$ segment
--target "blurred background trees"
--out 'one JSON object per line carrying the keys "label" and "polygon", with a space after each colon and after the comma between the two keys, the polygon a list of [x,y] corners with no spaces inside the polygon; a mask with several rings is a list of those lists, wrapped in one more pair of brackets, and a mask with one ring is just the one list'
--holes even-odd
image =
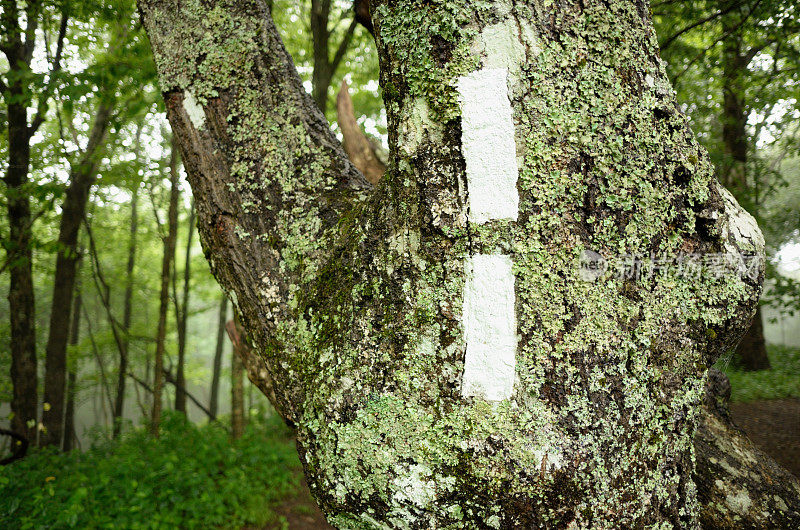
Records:
{"label": "blurred background trees", "polygon": [[[717,167],[718,178],[758,221],[766,238],[770,261],[762,306],[770,307],[771,322],[765,322],[765,312],[759,308],[752,326],[733,355],[733,363],[746,370],[762,370],[770,367],[765,341],[765,325],[794,315],[799,297],[798,284],[787,270],[789,252],[796,260],[798,235],[797,194],[800,187],[798,152],[800,77],[800,21],[796,2],[787,0],[731,0],[691,1],[655,0],[652,6],[662,52],[669,76],[700,140],[708,150]],[[775,257],[785,257],[782,265]]]}

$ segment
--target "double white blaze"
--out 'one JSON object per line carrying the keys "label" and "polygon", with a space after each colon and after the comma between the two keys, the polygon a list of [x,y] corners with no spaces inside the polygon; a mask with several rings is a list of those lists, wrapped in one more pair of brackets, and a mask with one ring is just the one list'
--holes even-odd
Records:
{"label": "double white blaze", "polygon": [[[494,220],[507,219],[516,220],[518,216],[519,200],[516,184],[518,176],[515,139],[511,105],[508,94],[506,69],[487,68],[459,77],[458,90],[462,113],[462,150],[466,163],[470,221],[481,224]],[[464,325],[466,345],[466,354],[462,388],[462,396],[478,396],[490,401],[499,401],[512,396],[515,374],[517,341],[516,334],[515,301],[516,297],[511,257],[504,255],[478,255],[470,255],[466,265],[466,282],[464,290]]]}

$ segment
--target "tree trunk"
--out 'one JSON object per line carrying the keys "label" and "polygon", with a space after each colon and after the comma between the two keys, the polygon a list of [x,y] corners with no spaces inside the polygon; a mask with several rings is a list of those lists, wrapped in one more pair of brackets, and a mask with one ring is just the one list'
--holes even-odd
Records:
{"label": "tree trunk", "polygon": [[[78,357],[76,354],[74,359],[69,365],[68,371],[67,394],[65,413],[63,447],[63,452],[68,452],[72,450],[77,436],[75,425],[75,403],[77,396],[76,383],[77,385]],[[80,331],[80,317],[82,298],[79,285],[76,290],[76,292],[73,303],[69,344],[74,348],[78,343]]]}
{"label": "tree trunk", "polygon": [[744,336],[736,348],[733,361],[735,365],[746,371],[750,371],[767,370],[771,367],[767,353],[763,327],[763,318],[760,306],[756,311],[751,324]]}
{"label": "tree trunk", "polygon": [[54,279],[53,295],[45,363],[44,408],[42,416],[43,429],[40,440],[41,445],[62,446],[66,375],[66,349],[70,325],[70,310],[74,290],[78,258],[77,247],[78,234],[83,223],[90,191],[97,177],[97,154],[104,141],[112,109],[107,103],[100,103],[94,119],[86,149],[70,170],[70,183],[67,188],[61,216]]}
{"label": "tree trunk", "polygon": [[162,262],[159,314],[156,342],[154,369],[153,402],[151,420],[151,432],[154,436],[158,436],[162,409],[163,376],[163,363],[166,335],[167,315],[169,307],[169,290],[171,266],[174,261],[175,245],[177,230],[177,213],[179,194],[179,160],[176,143],[173,141],[170,159],[170,195],[168,215],[168,232],[163,241],[164,248]]}
{"label": "tree trunk", "polygon": [[186,414],[186,401],[185,360],[186,344],[187,340],[186,333],[188,315],[191,269],[191,252],[195,223],[195,213],[194,202],[192,201],[188,223],[186,250],[183,274],[183,280],[182,301],[179,306],[176,295],[175,307],[178,337],[178,351],[177,380],[175,402],[175,410]]}
{"label": "tree trunk", "polygon": [[[30,150],[26,107],[24,102],[7,104],[9,164],[4,177],[7,193],[9,239],[5,243],[10,280],[8,294],[10,326],[11,376],[13,391],[11,406],[13,430],[28,439],[31,444],[36,443],[37,425],[38,382],[35,337],[35,314],[32,269],[32,223],[28,185],[28,174],[30,162]],[[11,81],[8,90],[11,98],[19,98],[24,89],[19,82]]]}
{"label": "tree trunk", "polygon": [[245,420],[244,416],[243,367],[243,358],[247,357],[249,347],[237,319],[229,321],[226,325],[227,332],[233,345],[231,360],[231,422],[232,438],[237,439],[241,437],[243,433]]}
{"label": "tree trunk", "polygon": [[[132,315],[132,308],[134,273],[136,253],[136,239],[138,228],[138,184],[133,190],[130,204],[131,208],[127,265],[126,266],[126,281],[123,306],[123,347],[120,352],[114,408],[114,418],[113,437],[117,438],[121,432],[124,409],[125,391],[128,368],[128,364],[130,337],[130,330]],[[137,129],[136,152],[140,153],[140,142],[141,126]]]}
{"label": "tree trunk", "polygon": [[220,298],[219,314],[217,332],[217,339],[213,363],[212,379],[210,397],[209,408],[213,419],[216,419],[218,411],[219,384],[222,365],[222,359],[224,351],[225,337],[225,326],[227,319],[227,295],[223,293]]}
{"label": "tree trunk", "polygon": [[[30,167],[30,141],[33,131],[29,131],[27,109],[30,103],[29,89],[24,82],[30,59],[27,55],[24,44],[19,42],[11,49],[3,49],[11,67],[8,87],[2,92],[7,105],[8,164],[4,177],[8,214],[9,238],[4,244],[10,279],[8,292],[10,327],[11,377],[13,388],[11,406],[13,431],[22,435],[32,444],[36,443],[38,418],[37,414],[38,402],[34,295],[32,271],[32,223],[28,174]],[[9,22],[3,18],[4,29]],[[11,17],[12,13],[6,11],[5,16]]]}
{"label": "tree trunk", "polygon": [[[6,185],[6,199],[8,211],[9,239],[3,242],[10,279],[8,294],[10,322],[11,378],[12,383],[11,418],[12,428],[32,443],[36,442],[38,430],[37,408],[38,402],[35,320],[35,299],[32,270],[32,230],[34,219],[31,215],[30,204],[29,174],[31,159],[30,140],[45,120],[48,108],[48,102],[53,92],[55,76],[60,72],[62,54],[69,16],[69,4],[62,4],[60,22],[49,74],[44,87],[35,86],[38,76],[32,72],[31,65],[37,42],[37,32],[44,7],[42,1],[34,0],[24,3],[24,12],[17,2],[3,0],[0,7],[0,49],[7,59],[6,85],[0,78],[0,92],[7,106],[8,164],[3,180]],[[32,108],[36,111],[29,123],[27,110]],[[37,99],[34,106],[34,94]]]}
{"label": "tree trunk", "polygon": [[353,19],[338,46],[333,56],[331,56],[331,32],[328,27],[331,11],[331,0],[312,0],[311,4],[310,21],[314,64],[312,74],[312,96],[319,109],[325,114],[328,106],[328,93],[335,73],[345,54],[350,43],[357,24],[357,16],[354,9]]}
{"label": "tree trunk", "polygon": [[[752,213],[757,216],[758,203],[749,184],[747,172],[748,156],[748,145],[747,122],[749,112],[746,97],[745,77],[749,61],[746,57],[743,49],[742,32],[738,30],[743,13],[736,9],[732,9],[732,3],[736,0],[723,0],[719,2],[720,12],[728,13],[722,17],[723,32],[726,36],[723,40],[723,96],[722,119],[723,158],[720,172],[722,184],[738,197],[750,195],[748,202]],[[749,371],[769,369],[770,365],[766,350],[763,329],[762,315],[759,307],[749,328],[734,352],[734,363]]]}
{"label": "tree trunk", "polygon": [[[646,1],[435,3],[412,0],[371,2],[392,157],[387,175],[374,189],[353,169],[299,79],[263,4],[253,0],[223,0],[213,3],[142,0],[140,6],[160,72],[168,116],[181,150],[198,209],[198,229],[213,272],[233,301],[262,366],[261,385],[285,420],[296,427],[298,448],[311,489],[332,524],[339,527],[451,527],[486,528],[699,526],[701,510],[694,482],[693,436],[701,415],[706,369],[736,344],[754,312],[763,279],[763,239],[754,221],[714,179],[712,166],[679,111],[659,56]],[[741,258],[754,266],[746,276],[731,258]],[[579,265],[588,256],[603,267]]]}
{"label": "tree trunk", "polygon": [[706,395],[694,441],[697,463],[694,476],[701,505],[700,516],[702,527],[711,530],[736,530],[746,528],[760,529],[775,528],[800,528],[800,483],[797,478],[777,464],[773,459],[754,446],[744,433],[733,424],[727,405],[730,394],[730,383],[724,374],[712,368],[706,384]]}

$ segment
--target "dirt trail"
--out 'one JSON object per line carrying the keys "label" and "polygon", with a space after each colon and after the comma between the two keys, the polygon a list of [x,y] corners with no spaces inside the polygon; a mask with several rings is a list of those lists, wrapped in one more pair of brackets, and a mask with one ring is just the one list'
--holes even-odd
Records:
{"label": "dirt trail", "polygon": [[794,475],[800,478],[800,399],[784,399],[780,400],[761,401],[746,403],[734,403],[729,406],[735,423],[746,432],[753,442]]}

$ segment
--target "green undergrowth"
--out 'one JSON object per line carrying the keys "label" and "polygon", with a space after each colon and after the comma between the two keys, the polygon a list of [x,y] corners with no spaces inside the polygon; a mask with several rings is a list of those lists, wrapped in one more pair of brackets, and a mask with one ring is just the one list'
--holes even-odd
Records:
{"label": "green undergrowth", "polygon": [[767,344],[767,351],[771,366],[770,370],[765,370],[753,372],[745,372],[732,365],[729,358],[723,358],[717,363],[717,367],[726,373],[730,380],[732,389],[731,402],[744,402],[788,398],[800,398],[800,348],[771,344]]}
{"label": "green undergrowth", "polygon": [[187,528],[236,528],[256,526],[287,526],[274,510],[281,501],[297,494],[300,465],[289,430],[275,416],[265,420],[252,420],[241,440],[231,442],[226,430],[218,424],[196,426],[183,420],[182,416],[173,414],[165,417],[160,438],[155,440],[141,428],[114,442],[106,442],[83,453],[58,454],[50,450],[36,450],[27,457],[0,469],[0,529],[49,528],[114,528],[137,529]]}

